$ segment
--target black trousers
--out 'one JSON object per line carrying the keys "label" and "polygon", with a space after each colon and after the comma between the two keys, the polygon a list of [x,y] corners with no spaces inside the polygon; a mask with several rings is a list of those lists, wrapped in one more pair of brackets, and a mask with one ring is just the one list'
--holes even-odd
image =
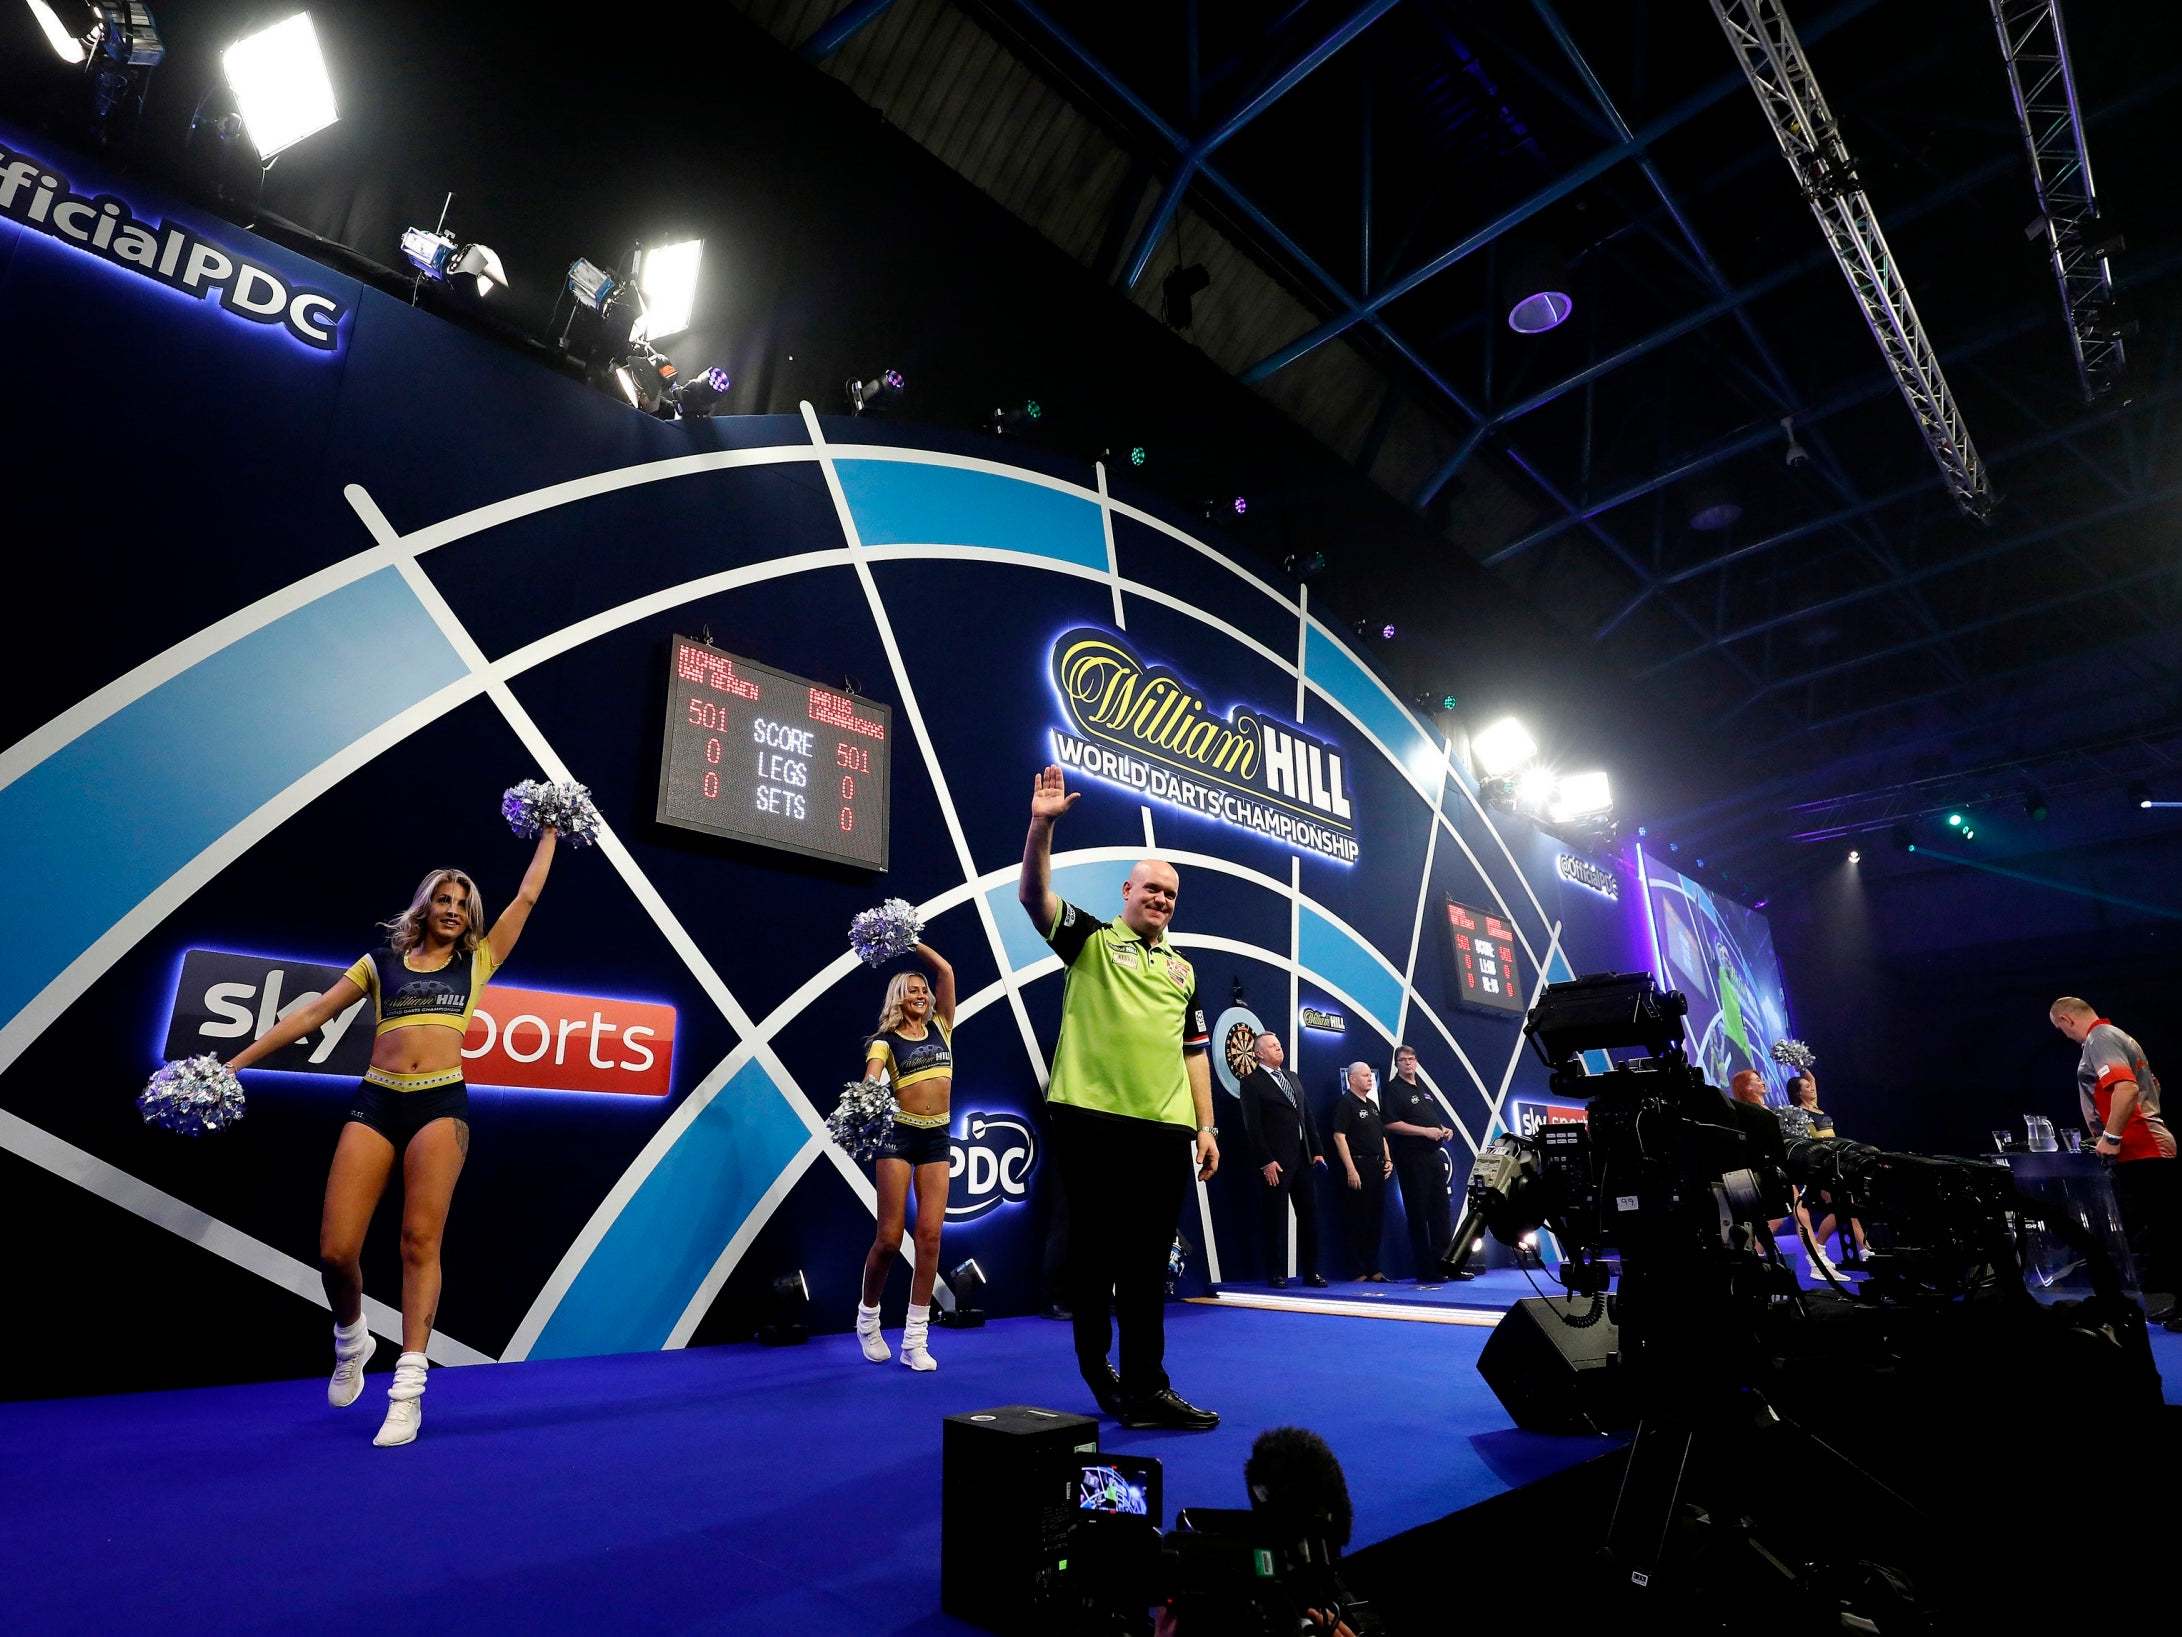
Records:
{"label": "black trousers", "polygon": [[1115,1322],[1119,1328],[1119,1370],[1125,1396],[1144,1398],[1170,1385],[1163,1366],[1166,1267],[1189,1178],[1190,1137],[1181,1128],[1054,1105],[1055,1152],[1068,1215],[1066,1276],[1079,1366],[1087,1382],[1102,1391]]}
{"label": "black trousers", "polygon": [[1287,1233],[1289,1204],[1292,1200],[1296,1221],[1298,1272],[1307,1276],[1320,1272],[1316,1204],[1315,1168],[1299,1146],[1293,1154],[1281,1160],[1282,1169],[1278,1184],[1266,1185],[1261,1168],[1253,1183],[1260,1195],[1259,1205],[1265,1274],[1269,1280],[1287,1273]]}
{"label": "black trousers", "polygon": [[1450,1199],[1446,1184],[1446,1172],[1437,1146],[1412,1152],[1397,1149],[1393,1157],[1402,1198],[1416,1277],[1435,1277],[1452,1238]]}
{"label": "black trousers", "polygon": [[2177,1183],[2182,1174],[2182,1160],[2146,1159],[2113,1164],[2112,1173],[2115,1191],[2142,1291],[2176,1295],[2182,1268],[2177,1267]]}
{"label": "black trousers", "polygon": [[1385,1190],[1382,1164],[1358,1158],[1357,1167],[1361,1182],[1360,1188],[1349,1190],[1343,1177],[1344,1223],[1348,1244],[1359,1274],[1380,1272],[1380,1244],[1383,1225]]}

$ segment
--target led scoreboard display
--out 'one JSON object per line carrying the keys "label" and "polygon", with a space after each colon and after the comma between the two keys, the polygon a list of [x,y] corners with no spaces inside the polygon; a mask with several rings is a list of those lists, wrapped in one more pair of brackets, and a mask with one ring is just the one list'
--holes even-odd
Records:
{"label": "led scoreboard display", "polygon": [[675,636],[668,679],[657,819],[663,823],[884,872],[889,856],[891,708],[721,651],[696,638]]}
{"label": "led scoreboard display", "polygon": [[1506,917],[1449,900],[1445,901],[1459,984],[1459,999],[1466,1004],[1498,1011],[1520,1014],[1528,1010],[1517,967],[1514,931]]}

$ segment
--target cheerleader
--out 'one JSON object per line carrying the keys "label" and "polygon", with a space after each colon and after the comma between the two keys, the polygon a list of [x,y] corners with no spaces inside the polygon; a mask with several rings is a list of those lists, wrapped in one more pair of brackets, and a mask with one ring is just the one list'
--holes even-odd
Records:
{"label": "cheerleader", "polygon": [[443,868],[426,874],[407,910],[385,923],[386,944],[357,961],[316,1003],[291,1014],[229,1061],[229,1070],[242,1070],[321,1026],[366,996],[374,1003],[376,1023],[372,1060],[347,1112],[327,1179],[319,1240],[322,1281],[334,1317],[335,1365],[327,1390],[330,1404],[346,1408],[362,1393],[364,1367],[376,1345],[363,1322],[360,1253],[369,1222],[397,1164],[402,1173],[402,1345],[376,1446],[406,1445],[418,1436],[427,1370],[426,1350],[441,1292],[441,1243],[453,1191],[469,1147],[468,1105],[460,1052],[472,1013],[488,981],[511,954],[549,873],[558,832],[543,828],[515,899],[489,928],[482,896],[465,872]]}
{"label": "cheerleader", "polygon": [[937,1367],[928,1347],[929,1316],[950,1182],[949,1104],[952,1076],[951,1035],[956,999],[955,977],[949,962],[921,941],[912,950],[931,973],[901,972],[890,981],[876,1030],[866,1046],[865,1078],[876,1079],[884,1070],[900,1106],[893,1130],[875,1161],[878,1227],[864,1266],[856,1329],[865,1358],[884,1363],[891,1355],[880,1333],[880,1297],[905,1229],[908,1196],[913,1179],[917,1205],[913,1270],[901,1360],[914,1371],[932,1371]]}

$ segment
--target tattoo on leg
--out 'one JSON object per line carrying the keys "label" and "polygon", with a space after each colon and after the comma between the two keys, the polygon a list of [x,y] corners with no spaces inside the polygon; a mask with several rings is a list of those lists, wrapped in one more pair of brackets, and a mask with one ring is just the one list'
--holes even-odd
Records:
{"label": "tattoo on leg", "polygon": [[470,1129],[467,1121],[458,1119],[453,1122],[455,1136],[459,1153],[466,1159],[470,1144]]}

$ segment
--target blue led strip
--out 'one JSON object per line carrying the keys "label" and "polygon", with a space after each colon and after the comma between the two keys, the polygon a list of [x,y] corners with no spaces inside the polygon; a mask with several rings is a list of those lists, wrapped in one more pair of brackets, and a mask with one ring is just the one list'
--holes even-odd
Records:
{"label": "blue led strip", "polygon": [[1095,503],[1042,485],[982,471],[907,461],[840,459],[834,465],[863,545],[928,544],[983,547],[1046,557],[1105,572],[1108,566],[1099,508]]}
{"label": "blue led strip", "polygon": [[534,1360],[663,1348],[719,1256],[809,1138],[809,1131],[762,1063],[750,1061],[726,1084],[672,1144],[619,1211],[526,1355]]}
{"label": "blue led strip", "polygon": [[0,834],[8,838],[8,865],[0,875],[0,922],[11,929],[0,945],[0,1019],[11,1019],[107,931],[230,829],[345,747],[466,674],[465,665],[394,569],[383,569],[305,604],[196,663],[89,729],[0,790]]}

